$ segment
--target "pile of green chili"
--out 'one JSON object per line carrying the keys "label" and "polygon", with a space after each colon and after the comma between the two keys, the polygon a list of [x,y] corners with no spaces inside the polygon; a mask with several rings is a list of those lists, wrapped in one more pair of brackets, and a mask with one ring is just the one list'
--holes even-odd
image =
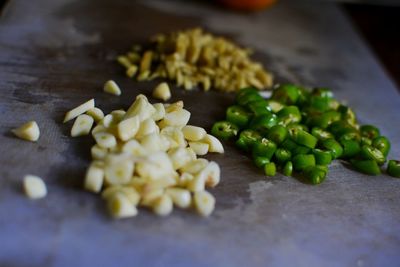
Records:
{"label": "pile of green chili", "polygon": [[[235,105],[228,107],[226,114],[226,120],[217,122],[212,126],[212,134],[222,140],[234,140],[238,148],[251,154],[256,166],[264,169],[266,176],[274,176],[278,168],[285,176],[292,176],[294,172],[304,178],[312,184],[318,184],[324,181],[328,171],[328,165],[335,159],[341,159],[351,164],[353,168],[365,174],[376,175],[381,173],[381,167],[385,162],[391,146],[387,137],[380,135],[380,131],[377,127],[370,125],[359,125],[353,110],[347,106],[338,102],[328,88],[315,88],[310,90],[291,84],[285,84],[276,88],[269,99],[264,99],[256,88],[243,88],[236,95]],[[400,161],[390,160],[387,169],[388,174],[395,177],[400,177]]]}

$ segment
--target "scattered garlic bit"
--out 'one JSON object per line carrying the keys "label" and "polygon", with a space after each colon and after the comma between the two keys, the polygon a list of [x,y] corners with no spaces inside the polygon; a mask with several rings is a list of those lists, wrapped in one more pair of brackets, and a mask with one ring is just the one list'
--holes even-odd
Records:
{"label": "scattered garlic bit", "polygon": [[209,192],[205,191],[195,192],[193,198],[196,211],[201,215],[204,216],[208,216],[211,214],[215,207],[215,199]]}
{"label": "scattered garlic bit", "polygon": [[104,118],[104,114],[102,110],[96,107],[94,108],[93,108],[87,111],[86,114],[92,117],[96,123],[97,123],[103,119]]}
{"label": "scattered garlic bit", "polygon": [[104,89],[103,87],[104,92],[115,95],[119,96],[120,94],[121,96],[121,90],[117,84],[112,80],[108,80],[104,85]]}
{"label": "scattered garlic bit", "polygon": [[84,187],[86,190],[98,193],[100,192],[103,184],[104,178],[104,170],[98,166],[94,164],[92,164],[88,169],[86,173]]}
{"label": "scattered garlic bit", "polygon": [[152,204],[153,212],[158,215],[163,216],[169,215],[172,212],[173,208],[173,203],[171,197],[167,194],[164,193],[164,194],[154,201],[154,204]]}
{"label": "scattered garlic bit", "polygon": [[198,141],[206,137],[207,133],[206,132],[203,128],[195,126],[189,125],[187,125],[182,128],[182,129],[185,139],[189,140],[190,141]]}
{"label": "scattered garlic bit", "polygon": [[209,149],[209,145],[207,143],[199,142],[189,142],[189,145],[193,150],[196,154],[197,155],[203,155],[207,154],[207,153]]}
{"label": "scattered garlic bit", "polygon": [[18,137],[25,140],[32,141],[34,142],[38,140],[40,135],[40,131],[38,126],[36,122],[34,121],[30,121],[26,123],[17,128],[12,130],[13,133]]}
{"label": "scattered garlic bit", "polygon": [[118,127],[118,136],[122,141],[126,141],[134,137],[138,131],[140,122],[138,116],[134,116],[134,117],[129,118],[120,122],[119,123],[117,127]]}
{"label": "scattered garlic bit", "polygon": [[92,109],[95,107],[95,103],[94,99],[92,99],[88,101],[73,109],[67,112],[64,119],[64,123],[75,118],[91,109]]}
{"label": "scattered garlic bit", "polygon": [[112,134],[104,132],[99,132],[94,135],[95,140],[98,145],[103,148],[111,148],[116,146],[117,145],[117,141],[115,137]]}
{"label": "scattered garlic bit", "polygon": [[128,67],[126,71],[126,74],[129,78],[133,78],[137,72],[138,71],[138,67],[136,65],[132,65]]}
{"label": "scattered garlic bit", "polygon": [[161,100],[166,101],[170,99],[171,97],[171,92],[169,87],[167,83],[166,82],[162,82],[164,83],[160,83],[154,90],[153,93],[153,97]]}
{"label": "scattered garlic bit", "polygon": [[74,137],[85,135],[87,135],[89,134],[94,122],[94,120],[91,116],[84,114],[82,114],[77,117],[71,129],[71,136]]}
{"label": "scattered garlic bit", "polygon": [[[205,190],[218,184],[220,180],[220,170],[218,164],[203,158],[197,158],[197,155],[203,155],[211,151],[222,153],[223,149],[222,144],[206,133],[203,128],[187,124],[190,118],[190,112],[185,109],[182,101],[169,104],[156,103],[151,105],[145,95],[138,95],[127,111],[121,110],[116,110],[104,116],[91,131],[96,143],[91,150],[93,160],[87,170],[83,188],[91,192],[100,194],[107,203],[108,210],[114,218],[123,218],[135,216],[138,212],[137,206],[148,208],[160,216],[165,216],[171,213],[174,205],[179,208],[185,209],[193,206],[202,216],[208,216],[214,209],[215,199]],[[145,61],[140,67],[147,68]],[[79,116],[75,123],[81,120]]]}
{"label": "scattered garlic bit", "polygon": [[272,87],[273,81],[272,74],[265,70],[261,64],[250,59],[252,52],[248,49],[242,48],[230,41],[222,37],[215,36],[198,28],[175,32],[168,34],[160,34],[151,40],[151,45],[152,49],[145,50],[140,47],[136,46],[124,56],[118,56],[117,61],[126,68],[128,77],[136,77],[137,81],[150,80],[159,77],[175,81],[177,85],[185,88],[185,90],[190,90],[197,86],[202,87],[206,92],[211,88],[223,91],[235,91],[248,86],[253,86],[261,90]]}
{"label": "scattered garlic bit", "polygon": [[132,65],[129,59],[127,58],[129,57],[122,56],[118,56],[117,59],[118,63],[119,63],[125,67],[128,68],[130,68]]}
{"label": "scattered garlic bit", "polygon": [[223,153],[224,153],[224,149],[222,143],[215,137],[209,134],[207,134],[201,141],[208,144],[209,145],[209,149],[208,152]]}
{"label": "scattered garlic bit", "polygon": [[47,194],[47,190],[46,186],[44,182],[40,177],[31,175],[26,175],[24,178],[23,182],[23,186],[25,193],[29,198],[34,199],[39,199],[45,197]]}
{"label": "scattered garlic bit", "polygon": [[129,201],[128,197],[121,193],[118,192],[108,199],[108,209],[110,214],[115,218],[126,218],[136,216],[138,212],[136,206],[134,205]]}

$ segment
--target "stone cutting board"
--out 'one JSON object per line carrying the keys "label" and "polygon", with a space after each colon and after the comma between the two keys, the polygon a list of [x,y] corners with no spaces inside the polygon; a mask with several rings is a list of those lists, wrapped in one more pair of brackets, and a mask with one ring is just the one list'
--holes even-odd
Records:
{"label": "stone cutting board", "polygon": [[[255,57],[275,73],[277,82],[293,82],[311,86],[326,86],[332,88],[337,97],[355,108],[361,123],[376,124],[392,141],[393,149],[389,157],[400,157],[400,97],[394,85],[336,4],[317,4],[310,1],[281,2],[272,8],[256,14],[229,13],[204,1],[174,1],[40,0],[32,1],[10,0],[0,15],[0,266],[75,266],[306,266],[400,266],[400,180],[384,175],[372,177],[357,173],[336,162],[332,165],[326,182],[318,186],[312,186],[282,175],[267,179],[253,166],[250,159],[227,143],[225,155],[212,155],[208,157],[222,165],[222,183],[211,192],[217,197],[216,211],[209,219],[203,219],[191,212],[177,210],[168,218],[159,218],[144,209],[137,218],[115,221],[107,216],[103,203],[98,197],[81,190],[82,178],[90,157],[89,151],[92,141],[87,137],[73,139],[69,137],[70,124],[61,124],[65,111],[94,96],[99,107],[106,111],[128,106],[139,92],[149,95],[156,82],[137,83],[126,78],[114,59],[117,54],[124,52],[134,43],[144,42],[153,34],[201,25],[212,32],[234,39],[238,43],[255,48]],[[214,121],[222,118],[226,107],[232,103],[233,95],[215,92],[187,91],[174,87],[173,100],[183,99],[192,116],[191,122],[209,129]],[[42,176],[48,185],[48,198],[31,202],[22,194],[21,181],[26,173]],[[14,138],[9,130],[28,120],[37,120],[43,134],[36,144]],[[109,79],[114,79],[124,89],[121,98],[102,93],[102,84]]]}

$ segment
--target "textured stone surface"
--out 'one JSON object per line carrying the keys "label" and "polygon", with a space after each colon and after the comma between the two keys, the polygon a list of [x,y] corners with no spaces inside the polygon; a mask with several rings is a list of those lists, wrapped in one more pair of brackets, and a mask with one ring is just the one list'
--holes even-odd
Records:
{"label": "textured stone surface", "polygon": [[[217,209],[211,218],[203,219],[190,212],[177,210],[167,218],[159,218],[144,210],[134,219],[114,221],[108,217],[99,198],[80,189],[92,142],[88,137],[71,139],[68,135],[72,123],[60,124],[65,111],[94,96],[97,104],[105,111],[128,106],[138,92],[149,95],[156,82],[136,83],[124,77],[122,69],[113,61],[115,55],[126,50],[135,42],[143,42],[152,34],[200,25],[216,33],[228,36],[242,44],[256,48],[256,57],[275,73],[279,82],[290,81],[312,86],[327,86],[332,88],[338,98],[345,100],[358,112],[360,122],[376,124],[392,140],[393,150],[390,156],[400,158],[400,98],[393,85],[336,5],[305,2],[281,3],[264,12],[248,15],[225,12],[208,4],[165,1],[142,2],[94,0],[81,1],[61,0],[10,1],[0,19],[0,266],[282,266],[398,266],[400,259],[400,180],[383,175],[371,177],[356,173],[337,162],[332,165],[327,182],[315,187],[281,175],[267,179],[251,164],[251,160],[227,143],[225,155],[213,155],[209,157],[221,164],[223,181],[212,193],[217,197]],[[183,99],[192,114],[192,122],[207,128],[216,120],[222,118],[226,107],[232,102],[233,96],[215,92],[184,91],[175,87],[172,100]],[[21,185],[23,175],[29,173],[42,176],[48,185],[49,197],[38,201],[30,201],[22,194]],[[14,138],[9,132],[11,128],[33,119],[39,123],[42,133],[39,143],[30,143]],[[103,82],[112,78],[124,89],[120,98],[102,93]]]}

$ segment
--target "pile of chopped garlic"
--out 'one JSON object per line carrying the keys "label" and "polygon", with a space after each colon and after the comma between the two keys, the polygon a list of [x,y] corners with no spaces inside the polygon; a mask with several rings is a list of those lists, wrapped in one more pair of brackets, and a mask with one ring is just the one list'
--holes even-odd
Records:
{"label": "pile of chopped garlic", "polygon": [[96,107],[93,98],[67,113],[64,122],[76,118],[71,131],[71,136],[79,136],[91,133],[97,143],[91,148],[92,161],[87,170],[84,183],[85,190],[101,194],[107,203],[108,210],[114,218],[123,218],[135,216],[138,212],[137,206],[149,208],[155,213],[162,216],[170,214],[174,206],[185,209],[192,207],[202,216],[209,216],[215,208],[215,198],[205,189],[214,187],[220,182],[220,169],[218,163],[202,158],[197,158],[210,152],[223,153],[224,149],[218,139],[208,134],[203,128],[187,124],[192,114],[184,108],[184,103],[180,101],[170,104],[157,103],[152,105],[145,96],[140,94],[127,110],[115,110],[106,115]]}

